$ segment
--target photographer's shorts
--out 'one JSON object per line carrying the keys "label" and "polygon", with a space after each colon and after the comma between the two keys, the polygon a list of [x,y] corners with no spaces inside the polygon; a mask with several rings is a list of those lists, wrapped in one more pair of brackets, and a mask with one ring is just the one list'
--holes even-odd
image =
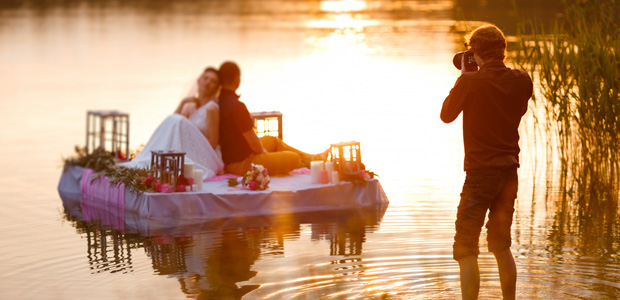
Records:
{"label": "photographer's shorts", "polygon": [[486,225],[487,231],[488,251],[493,252],[501,251],[511,246],[511,227],[515,201],[518,188],[517,166],[504,168],[472,170],[467,171],[465,182],[462,191],[457,213],[455,241],[453,247],[453,258],[457,260],[469,256],[479,256],[479,238],[487,211],[489,211],[489,217]]}

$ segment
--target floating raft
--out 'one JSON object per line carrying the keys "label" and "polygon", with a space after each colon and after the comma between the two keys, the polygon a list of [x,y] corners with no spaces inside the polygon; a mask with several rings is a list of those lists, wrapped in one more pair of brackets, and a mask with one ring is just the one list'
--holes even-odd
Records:
{"label": "floating raft", "polygon": [[159,219],[180,217],[185,219],[190,218],[211,219],[258,216],[264,215],[298,213],[362,208],[388,204],[389,202],[381,185],[377,179],[368,180],[366,185],[355,185],[349,182],[341,182],[337,184],[311,184],[310,174],[300,174],[277,177],[271,177],[269,188],[263,191],[254,191],[229,187],[226,180],[204,182],[201,190],[190,192],[164,193],[143,193],[139,195],[133,191],[125,188],[123,184],[111,185],[106,177],[102,177],[92,180],[96,174],[93,170],[75,166],[71,166],[64,169],[58,188],[61,198],[80,199],[81,210],[99,210],[104,209],[119,215],[129,212],[142,218]]}

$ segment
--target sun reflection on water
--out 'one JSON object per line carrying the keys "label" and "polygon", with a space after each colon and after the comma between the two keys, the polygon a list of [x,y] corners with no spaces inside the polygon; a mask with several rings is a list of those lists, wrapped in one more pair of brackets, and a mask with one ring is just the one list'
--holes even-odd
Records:
{"label": "sun reflection on water", "polygon": [[312,20],[307,23],[307,27],[317,29],[356,29],[360,30],[368,26],[378,25],[380,23],[375,20],[367,20],[358,18],[348,13],[343,13],[334,16],[330,16],[328,19],[324,19]]}

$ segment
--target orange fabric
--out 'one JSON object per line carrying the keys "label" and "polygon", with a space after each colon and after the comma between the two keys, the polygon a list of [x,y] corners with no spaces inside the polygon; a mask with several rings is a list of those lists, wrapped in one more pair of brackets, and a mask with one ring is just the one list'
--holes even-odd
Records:
{"label": "orange fabric", "polygon": [[276,137],[268,136],[260,137],[263,146],[269,153],[254,154],[248,157],[244,160],[226,165],[225,168],[226,173],[234,174],[240,176],[245,174],[251,168],[251,164],[263,165],[268,171],[269,175],[285,175],[294,169],[300,167],[302,159],[309,160],[312,156],[287,145],[283,141]]}

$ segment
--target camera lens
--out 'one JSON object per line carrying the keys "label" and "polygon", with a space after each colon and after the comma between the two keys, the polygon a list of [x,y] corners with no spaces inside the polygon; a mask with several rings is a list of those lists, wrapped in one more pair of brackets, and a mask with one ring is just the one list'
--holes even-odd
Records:
{"label": "camera lens", "polygon": [[[460,52],[456,53],[453,59],[453,63],[455,67],[459,70],[461,70],[461,60],[464,59],[464,63],[465,71],[471,72],[472,71],[476,71],[478,70],[478,66],[475,60],[474,55],[472,52],[466,51],[468,52]],[[464,58],[462,57],[465,56]]]}
{"label": "camera lens", "polygon": [[459,70],[461,70],[461,63],[462,57],[464,53],[463,52],[459,52],[457,53],[456,53],[453,59],[453,63],[455,67]]}

